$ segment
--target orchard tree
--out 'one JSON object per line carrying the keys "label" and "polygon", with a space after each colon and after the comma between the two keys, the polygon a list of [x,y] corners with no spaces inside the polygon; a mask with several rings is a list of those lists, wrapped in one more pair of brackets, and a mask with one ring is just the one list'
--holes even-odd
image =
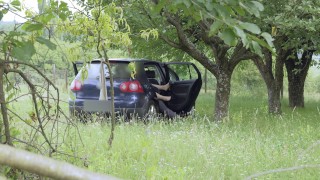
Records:
{"label": "orchard tree", "polygon": [[[264,9],[262,4],[257,1],[248,1],[228,0],[224,1],[188,0],[181,1],[155,0],[151,1],[145,0],[138,1],[122,2],[122,4],[125,8],[129,23],[134,25],[131,27],[137,32],[141,29],[146,29],[146,27],[150,27],[158,29],[159,37],[166,46],[170,46],[164,54],[170,54],[174,57],[176,50],[188,55],[200,63],[212,73],[216,78],[217,84],[214,116],[216,121],[220,121],[227,117],[228,113],[232,73],[239,62],[253,58],[257,56],[257,54],[262,55],[261,46],[271,50],[272,42],[272,38],[268,33],[262,32],[258,26],[252,23],[243,20],[245,16],[250,16],[260,17],[260,12]],[[148,48],[152,51],[156,51],[160,48]],[[165,46],[160,42],[156,42],[160,47]],[[170,51],[173,47],[175,51]]]}
{"label": "orchard tree", "polygon": [[[271,1],[263,1],[266,9],[262,14],[259,24],[264,30],[272,33],[276,51],[275,59],[273,59],[270,53],[264,53],[264,57],[261,59],[256,59],[255,61],[268,87],[268,93],[272,93],[275,95],[276,103],[280,103],[279,99],[281,92],[283,89],[283,69],[285,64],[288,77],[289,107],[304,107],[304,86],[307,74],[312,61],[312,56],[319,48],[319,43],[318,28],[320,24],[320,16],[319,12],[320,2],[311,0],[303,1],[299,0],[279,1],[273,0]],[[276,63],[273,67],[272,63]]]}

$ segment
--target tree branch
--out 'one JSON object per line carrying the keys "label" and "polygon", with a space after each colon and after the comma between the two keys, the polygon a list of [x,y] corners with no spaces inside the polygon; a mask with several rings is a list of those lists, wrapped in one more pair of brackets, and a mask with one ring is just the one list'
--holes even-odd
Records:
{"label": "tree branch", "polygon": [[[181,49],[181,45],[178,43],[171,40],[166,36],[163,33],[159,32],[160,36],[160,40],[161,39],[171,46],[178,49]],[[157,27],[157,24],[151,16],[149,12],[146,9],[143,2],[141,0],[139,1],[140,5],[140,6],[143,11],[147,17],[150,21],[152,25],[152,26]],[[156,1],[155,3],[157,3]]]}
{"label": "tree branch", "polygon": [[36,117],[38,121],[40,129],[41,129],[41,133],[43,136],[45,140],[48,144],[52,151],[53,152],[57,151],[56,150],[52,145],[46,135],[43,127],[42,122],[40,118],[40,115],[38,106],[36,98],[36,94],[37,94],[34,86],[31,82],[25,75],[22,71],[15,69],[11,69],[7,70],[8,73],[11,72],[19,74],[28,85],[30,87],[31,91],[32,98],[34,105],[35,109]]}
{"label": "tree branch", "polygon": [[[239,41],[232,54],[229,61],[229,68],[233,70],[239,63],[240,61],[244,60],[248,60],[258,58],[260,57],[258,55],[251,52],[244,47],[243,48],[243,43]],[[261,63],[260,66],[262,65]]]}
{"label": "tree branch", "polygon": [[117,178],[110,176],[92,172],[85,169],[80,168],[65,162],[60,161],[50,158],[14,148],[7,145],[0,145],[0,164],[9,166],[23,170],[43,176],[55,179],[75,179],[82,180],[88,179],[103,180],[107,179],[112,180]]}
{"label": "tree branch", "polygon": [[275,169],[259,173],[252,175],[246,178],[246,180],[256,179],[257,178],[264,175],[278,173],[280,172],[293,171],[309,168],[320,168],[320,164],[315,164],[317,165],[306,165],[291,167],[287,168],[283,168]]}
{"label": "tree branch", "polygon": [[[12,142],[10,132],[10,128],[8,116],[7,107],[5,100],[5,93],[3,83],[3,78],[6,68],[5,70],[5,65],[2,60],[1,62],[0,60],[0,100],[1,108],[2,120],[4,127],[5,135],[6,139],[6,143],[12,146],[13,145]],[[2,134],[2,126],[0,130],[0,134],[1,132]],[[2,142],[3,141],[0,141],[1,144]],[[0,139],[1,140],[3,139],[0,138]],[[1,137],[1,134],[0,135]]]}
{"label": "tree branch", "polygon": [[167,12],[165,12],[164,15],[169,23],[174,26],[177,32],[177,36],[178,36],[181,48],[179,49],[181,49],[191,56],[191,57],[195,59],[203,65],[212,73],[216,76],[218,75],[218,68],[216,64],[215,64],[203,53],[190,41],[184,32],[183,28],[181,24],[178,16],[173,16]]}
{"label": "tree branch", "polygon": [[162,34],[160,34],[160,39],[164,40],[167,44],[175,48],[180,49],[183,47],[178,43],[175,42],[171,40],[167,37]]}

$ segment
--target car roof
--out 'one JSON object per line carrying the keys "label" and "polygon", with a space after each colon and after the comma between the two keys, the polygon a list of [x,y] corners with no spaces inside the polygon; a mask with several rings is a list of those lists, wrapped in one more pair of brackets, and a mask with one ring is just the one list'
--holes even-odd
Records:
{"label": "car roof", "polygon": [[[118,62],[116,61],[121,62],[151,62],[162,63],[160,62],[155,60],[143,59],[139,59],[123,58],[109,58],[109,61]],[[90,63],[94,64],[99,63],[100,63],[101,59],[93,59]],[[77,62],[73,62],[76,64],[83,64],[83,61],[75,61]]]}

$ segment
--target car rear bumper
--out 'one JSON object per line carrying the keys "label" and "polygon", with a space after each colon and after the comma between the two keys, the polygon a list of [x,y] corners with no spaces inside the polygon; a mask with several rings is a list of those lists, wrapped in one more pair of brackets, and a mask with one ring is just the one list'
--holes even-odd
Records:
{"label": "car rear bumper", "polygon": [[[77,99],[74,101],[70,100],[69,103],[69,107],[70,115],[89,114],[94,114],[98,113],[105,114],[111,114],[111,110],[112,108],[111,104],[111,100],[107,101],[91,100],[87,100]],[[133,115],[137,115],[142,118],[146,112],[148,107],[147,107],[149,100],[145,100],[144,103],[137,103],[131,104],[127,102],[126,104],[115,102],[115,111],[116,115],[124,115],[128,117],[130,117]]]}

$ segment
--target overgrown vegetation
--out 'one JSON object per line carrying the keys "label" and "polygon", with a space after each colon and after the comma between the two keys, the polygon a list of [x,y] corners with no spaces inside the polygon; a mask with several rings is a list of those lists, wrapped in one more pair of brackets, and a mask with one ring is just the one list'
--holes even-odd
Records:
{"label": "overgrown vegetation", "polygon": [[[64,135],[64,142],[60,148],[61,151],[72,156],[57,155],[53,157],[64,160],[81,167],[86,167],[93,171],[113,175],[120,178],[137,179],[165,179],[218,179],[222,178],[233,179],[241,179],[257,173],[274,169],[281,169],[291,167],[300,167],[304,165],[318,165],[320,161],[319,157],[320,153],[319,134],[320,128],[318,118],[320,114],[318,100],[309,95],[306,101],[307,109],[300,109],[292,110],[285,103],[283,115],[279,116],[272,116],[267,113],[266,96],[258,98],[254,95],[239,93],[231,96],[230,111],[231,115],[227,122],[218,124],[212,121],[213,116],[210,112],[214,99],[211,92],[207,94],[202,93],[198,99],[195,116],[175,120],[160,119],[146,124],[135,121],[127,123],[119,121],[115,131],[116,137],[112,149],[108,150],[107,139],[101,137],[109,136],[110,130],[108,121],[99,121],[86,124],[76,122],[81,136],[81,141],[75,130]],[[262,177],[276,179],[300,178],[314,179],[319,176],[319,169],[310,167],[304,169],[270,174]],[[18,108],[30,100],[27,99],[16,104]],[[64,93],[63,97],[68,96]]]}
{"label": "overgrown vegetation", "polygon": [[[76,0],[77,6],[70,8],[66,2],[53,0],[38,0],[38,13],[29,9],[23,9],[21,0],[0,1],[0,21],[7,12],[19,13],[25,11],[25,23],[17,24],[0,23],[0,96],[1,111],[0,122],[0,143],[6,144],[66,161],[81,167],[122,178],[135,179],[238,179],[259,177],[275,179],[315,179],[319,177],[320,160],[319,123],[319,77],[312,76],[305,82],[310,66],[318,64],[312,61],[312,55],[318,51],[318,35],[317,31],[319,11],[318,1],[307,1],[291,0],[286,3],[278,1],[253,1],[227,0],[223,1],[186,0],[168,4],[168,0],[113,1],[97,0]],[[202,93],[198,99],[195,113],[190,117],[173,119],[155,119],[145,124],[134,119],[128,123],[118,118],[116,129],[110,119],[93,117],[91,122],[84,124],[77,121],[69,121],[68,115],[67,93],[68,79],[74,78],[69,62],[78,61],[89,61],[96,57],[104,59],[108,65],[108,56],[118,57],[138,57],[142,55],[165,61],[195,61],[203,73],[206,69],[210,72],[208,93]],[[33,178],[39,177],[7,166],[0,166],[0,173],[11,178]],[[117,136],[110,150],[114,129]],[[112,130],[108,146],[106,137],[110,134],[110,125]],[[212,96],[216,92],[216,99]],[[301,109],[295,107],[306,107]]]}

